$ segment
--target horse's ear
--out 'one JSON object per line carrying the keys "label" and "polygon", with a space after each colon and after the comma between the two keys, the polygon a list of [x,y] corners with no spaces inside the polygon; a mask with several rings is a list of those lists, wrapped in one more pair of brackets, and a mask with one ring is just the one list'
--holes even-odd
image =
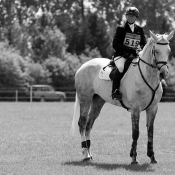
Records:
{"label": "horse's ear", "polygon": [[159,38],[151,31],[149,31],[152,38],[157,42]]}
{"label": "horse's ear", "polygon": [[175,32],[175,30],[173,30],[173,32],[172,30],[168,36],[167,37],[168,42],[173,36]]}

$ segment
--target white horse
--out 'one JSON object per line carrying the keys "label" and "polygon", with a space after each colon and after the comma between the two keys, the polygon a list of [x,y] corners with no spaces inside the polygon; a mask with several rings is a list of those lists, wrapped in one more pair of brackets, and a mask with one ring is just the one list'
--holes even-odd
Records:
{"label": "white horse", "polygon": [[153,146],[153,133],[154,121],[158,108],[158,103],[162,96],[162,88],[159,77],[160,73],[165,77],[168,75],[168,69],[167,65],[168,57],[170,52],[169,41],[174,35],[174,30],[168,35],[165,34],[161,35],[156,35],[150,31],[151,39],[150,37],[148,41],[141,53],[139,59],[137,66],[131,65],[126,75],[122,81],[120,86],[120,90],[122,94],[122,100],[120,101],[111,99],[112,86],[112,82],[100,79],[99,78],[99,74],[100,70],[108,64],[110,60],[103,58],[96,58],[89,61],[82,65],[76,73],[75,77],[76,97],[73,120],[72,125],[72,129],[73,135],[80,131],[81,137],[82,151],[84,156],[84,160],[91,160],[92,156],[90,150],[90,132],[93,126],[95,120],[98,116],[105,102],[107,102],[117,106],[124,107],[131,111],[132,129],[132,137],[133,141],[130,153],[130,157],[132,158],[132,164],[137,164],[138,162],[136,158],[137,154],[136,150],[137,146],[137,141],[139,137],[139,120],[141,111],[146,110],[147,122],[148,141],[147,148],[147,155],[150,159],[152,163],[157,163],[154,155]]}

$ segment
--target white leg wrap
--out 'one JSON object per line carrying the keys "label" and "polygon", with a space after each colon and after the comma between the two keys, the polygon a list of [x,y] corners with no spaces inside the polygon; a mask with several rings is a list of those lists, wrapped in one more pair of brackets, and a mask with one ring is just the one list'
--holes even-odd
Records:
{"label": "white leg wrap", "polygon": [[86,148],[82,148],[82,153],[84,157],[84,159],[90,159],[91,157],[89,150]]}

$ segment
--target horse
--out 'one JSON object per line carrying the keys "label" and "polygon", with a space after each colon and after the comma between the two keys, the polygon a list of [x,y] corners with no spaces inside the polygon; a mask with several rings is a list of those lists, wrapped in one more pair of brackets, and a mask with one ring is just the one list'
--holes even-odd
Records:
{"label": "horse", "polygon": [[150,31],[150,37],[147,42],[143,49],[139,55],[137,65],[131,64],[129,69],[127,73],[121,81],[120,90],[122,94],[122,100],[113,100],[111,96],[112,88],[112,82],[100,79],[99,74],[100,70],[109,64],[110,60],[106,58],[95,58],[83,64],[78,70],[75,75],[75,79],[76,97],[75,101],[73,119],[71,129],[73,135],[76,136],[77,134],[81,135],[81,142],[83,157],[83,161],[91,161],[93,160],[90,148],[91,144],[90,135],[95,120],[99,115],[103,105],[107,102],[117,106],[125,108],[131,112],[132,130],[132,143],[130,153],[131,160],[131,164],[138,164],[137,157],[137,143],[139,136],[139,125],[140,113],[145,110],[146,112],[146,122],[148,139],[147,142],[147,155],[150,159],[150,163],[157,163],[154,152],[153,145],[153,138],[154,122],[158,108],[158,103],[161,99],[163,90],[160,81],[160,74],[165,77],[169,74],[167,63],[170,51],[169,41],[173,36],[175,31],[174,30],[167,34],[155,34]]}

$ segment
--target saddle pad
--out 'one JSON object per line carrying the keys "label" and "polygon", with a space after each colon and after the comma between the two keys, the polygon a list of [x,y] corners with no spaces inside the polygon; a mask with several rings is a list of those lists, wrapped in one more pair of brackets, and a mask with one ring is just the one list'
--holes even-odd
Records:
{"label": "saddle pad", "polygon": [[112,70],[112,67],[110,66],[105,67],[107,66],[103,67],[102,67],[99,73],[99,78],[103,80],[111,80],[109,76]]}

